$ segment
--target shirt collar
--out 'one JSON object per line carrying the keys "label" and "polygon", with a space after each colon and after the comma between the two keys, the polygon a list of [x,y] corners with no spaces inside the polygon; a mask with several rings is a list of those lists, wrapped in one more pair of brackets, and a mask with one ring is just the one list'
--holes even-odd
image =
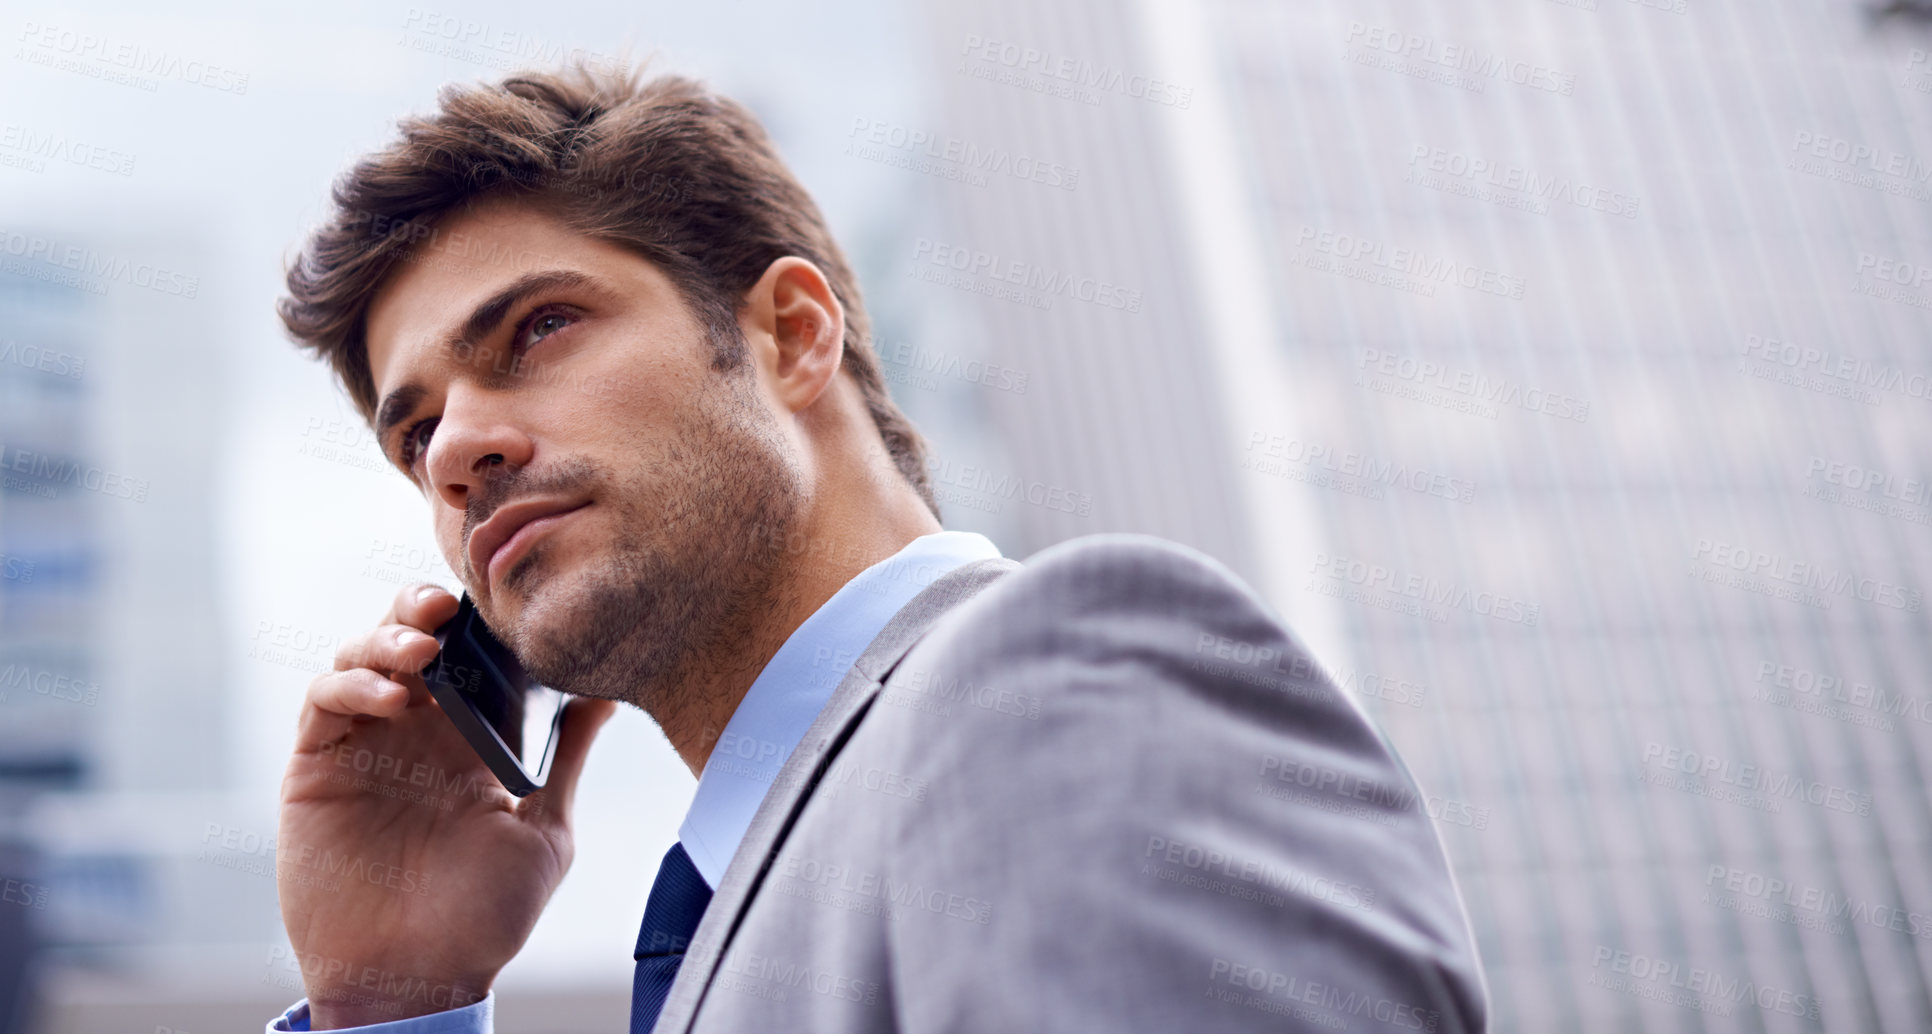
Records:
{"label": "shirt collar", "polygon": [[991,540],[974,532],[944,531],[918,537],[889,558],[869,567],[843,586],[792,633],[753,682],[711,751],[679,834],[696,869],[715,890],[774,779],[852,665],[893,616],[932,581],[969,562],[1001,556]]}

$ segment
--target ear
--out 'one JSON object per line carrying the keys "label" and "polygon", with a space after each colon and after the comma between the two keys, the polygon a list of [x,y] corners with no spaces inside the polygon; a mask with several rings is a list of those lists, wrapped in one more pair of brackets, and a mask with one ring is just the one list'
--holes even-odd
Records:
{"label": "ear", "polygon": [[742,324],[761,380],[781,404],[795,414],[810,406],[832,382],[842,362],[843,309],[822,271],[811,260],[789,255],[774,261],[746,295]]}

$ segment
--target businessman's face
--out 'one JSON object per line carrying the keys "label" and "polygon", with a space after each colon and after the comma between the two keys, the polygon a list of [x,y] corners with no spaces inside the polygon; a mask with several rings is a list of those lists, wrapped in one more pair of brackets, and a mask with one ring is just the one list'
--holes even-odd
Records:
{"label": "businessman's face", "polygon": [[780,545],[795,521],[804,489],[799,457],[749,363],[723,373],[712,368],[714,350],[699,319],[657,267],[628,251],[582,236],[535,209],[497,202],[451,215],[385,283],[369,312],[366,339],[378,405],[376,429],[385,453],[426,496],[439,545],[490,623],[540,680],[566,691],[651,705],[680,681],[691,664],[735,640],[769,595]]}

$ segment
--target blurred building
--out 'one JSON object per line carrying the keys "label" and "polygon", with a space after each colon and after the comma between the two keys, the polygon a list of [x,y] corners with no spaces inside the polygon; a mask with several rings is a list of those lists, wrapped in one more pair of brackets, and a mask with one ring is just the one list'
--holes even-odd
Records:
{"label": "blurred building", "polygon": [[1102,5],[1055,5],[1053,10],[1003,3],[963,10],[935,4],[924,32],[936,102],[927,124],[903,125],[860,115],[852,143],[861,158],[896,166],[926,189],[895,238],[874,242],[866,290],[883,299],[876,342],[897,397],[936,444],[931,473],[948,526],[987,531],[1010,556],[1024,557],[1054,542],[1103,531],[1159,535],[1203,550],[1261,589],[1299,635],[1332,655],[1342,650],[1330,601],[1286,592],[1295,575],[1293,544],[1317,540],[1315,506],[1284,483],[1250,478],[1226,459],[1281,410],[1285,373],[1277,351],[1276,315],[1248,258],[1260,245],[1240,220],[1232,142],[1202,133],[1196,88],[1170,78],[1142,42],[1152,24]]}
{"label": "blurred building", "polygon": [[65,472],[81,457],[87,422],[84,342],[94,314],[93,297],[62,286],[11,275],[0,275],[0,325],[8,328],[0,345],[0,710],[0,821],[6,822],[0,842],[0,958],[0,1030],[21,1030],[31,1009],[29,970],[45,937],[50,878],[42,849],[21,821],[35,794],[77,789],[87,767],[90,705],[97,705],[101,652],[93,644],[99,606],[100,531],[90,496],[65,483]]}
{"label": "blurred building", "polygon": [[[1004,447],[1029,471],[1095,484],[1095,525],[1160,531],[1224,556],[1301,626],[1334,607],[1341,634],[1307,636],[1392,736],[1423,785],[1470,907],[1501,1030],[1932,1030],[1924,938],[1932,935],[1925,756],[1932,734],[1926,667],[1928,331],[1932,142],[1924,133],[1925,38],[1845,4],[1553,2],[1465,6],[1383,3],[1256,4],[1230,0],[1183,13],[1165,5],[999,3],[966,13],[935,6],[935,62],[959,138],[1080,167],[1077,190],[1002,181],[952,194],[958,222],[943,241],[954,287],[996,292],[1009,259],[1110,278],[1145,290],[1141,319],[1060,297],[1036,312],[1024,294],[978,301],[976,330],[1001,365],[1036,371],[1026,399],[994,395]],[[1067,516],[1024,509],[1018,539],[1032,545],[1082,528]],[[1243,403],[1243,381],[1272,394],[1273,410]],[[1256,325],[1271,334],[1268,357],[1246,347]]]}
{"label": "blurred building", "polygon": [[[164,957],[199,970],[198,951],[274,930],[273,894],[233,895],[234,868],[206,827],[224,814],[228,682],[218,638],[219,406],[225,372],[197,337],[198,269],[191,247],[144,231],[92,236],[71,228],[10,228],[9,239],[45,241],[50,248],[12,247],[0,274],[0,592],[0,819],[4,835],[0,920],[12,929],[0,966],[0,1029],[14,1029],[58,1007],[72,981],[127,988]],[[13,986],[34,988],[36,1000],[8,995]]]}
{"label": "blurred building", "polygon": [[89,330],[99,325],[94,297],[70,288],[13,275],[0,275],[0,300],[6,337],[0,341],[0,516],[0,629],[0,691],[9,719],[0,729],[0,773],[14,789],[76,787],[86,767],[89,706],[97,705],[101,652],[91,644],[101,603],[98,571],[102,545],[96,499],[77,484],[89,435],[85,368]]}

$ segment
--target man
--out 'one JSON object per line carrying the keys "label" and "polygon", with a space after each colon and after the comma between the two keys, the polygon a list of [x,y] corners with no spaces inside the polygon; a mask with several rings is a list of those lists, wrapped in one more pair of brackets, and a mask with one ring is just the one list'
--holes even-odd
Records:
{"label": "man", "polygon": [[[391,460],[425,496],[440,546],[487,620],[540,680],[572,694],[548,786],[519,801],[496,785],[417,679],[457,601],[439,588],[410,589],[310,687],[283,790],[278,889],[308,996],[269,1029],[488,1030],[494,977],[522,945],[571,860],[571,797],[592,739],[620,700],[647,710],[700,782],[679,839],[661,862],[637,942],[632,1031],[1481,1030],[1486,1017],[1481,971],[1440,844],[1407,772],[1366,720],[1268,610],[1224,568],[1195,552],[1142,536],[1096,536],[1048,549],[1022,568],[980,536],[941,531],[920,438],[883,390],[856,281],[815,207],[748,112],[686,80],[597,77],[578,70],[457,89],[337,182],[335,211],[291,268],[281,314],[294,337],[329,360]],[[430,801],[379,777],[343,779],[343,757],[388,759],[371,771],[433,773],[432,784],[478,787]],[[316,879],[317,856],[348,860],[384,879]]]}

